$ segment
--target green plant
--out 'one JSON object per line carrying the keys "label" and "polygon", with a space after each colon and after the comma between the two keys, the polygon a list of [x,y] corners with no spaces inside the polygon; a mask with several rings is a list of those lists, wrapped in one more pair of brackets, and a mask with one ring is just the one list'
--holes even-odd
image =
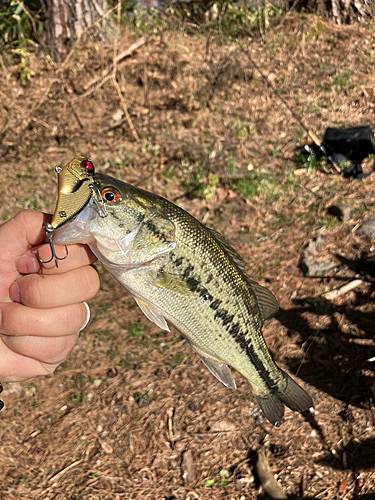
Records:
{"label": "green plant", "polygon": [[27,83],[35,73],[29,65],[31,56],[25,47],[19,47],[15,49],[14,48],[13,53],[19,56],[20,60],[18,67],[18,73],[21,84],[25,86]]}
{"label": "green plant", "polygon": [[274,198],[277,197],[280,191],[279,181],[274,177],[271,176],[269,172],[254,172],[252,176],[248,178],[239,179],[235,179],[229,182],[232,188],[236,188],[239,193],[243,194],[244,197],[249,200],[253,200],[257,196],[265,196]]}
{"label": "green plant", "polygon": [[127,327],[128,335],[135,338],[138,337],[142,337],[144,332],[146,328],[144,325],[136,324],[128,324]]}
{"label": "green plant", "polygon": [[189,199],[192,199],[201,197],[203,193],[204,187],[201,181],[203,177],[202,169],[198,167],[192,166],[192,172],[188,178],[183,183],[185,194]]}
{"label": "green plant", "polygon": [[204,487],[209,488],[215,486],[225,486],[229,484],[229,480],[224,479],[229,476],[227,470],[223,469],[219,471],[219,477],[216,477],[212,479],[207,480],[204,485]]}
{"label": "green plant", "polygon": [[341,72],[343,73],[338,73],[335,77],[333,81],[334,86],[340,88],[346,87],[349,85],[351,77],[351,73],[349,72]]}
{"label": "green plant", "polygon": [[0,31],[2,40],[4,44],[15,44],[22,48],[27,43],[36,43],[32,39],[32,37],[36,38],[40,35],[43,29],[43,25],[36,13],[38,6],[31,1],[28,2],[29,8],[25,6],[25,2],[17,0],[11,0],[10,5],[0,9]]}
{"label": "green plant", "polygon": [[80,393],[82,394],[76,394],[69,398],[69,397],[66,399],[74,404],[79,404],[83,402],[87,397],[88,396],[84,393]]}
{"label": "green plant", "polygon": [[217,186],[219,183],[219,178],[217,175],[213,174],[209,174],[208,180],[207,181],[204,186],[203,191],[203,195],[206,200],[207,201],[211,200],[216,190]]}
{"label": "green plant", "polygon": [[326,29],[325,25],[321,22],[319,21],[313,26],[309,29],[306,35],[306,41],[310,41],[314,39],[316,40],[322,35],[325,33]]}

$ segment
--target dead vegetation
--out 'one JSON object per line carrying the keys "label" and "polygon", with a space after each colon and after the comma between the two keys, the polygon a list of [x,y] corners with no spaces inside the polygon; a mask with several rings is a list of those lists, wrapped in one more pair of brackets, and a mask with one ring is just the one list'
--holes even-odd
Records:
{"label": "dead vegetation", "polygon": [[[4,386],[0,436],[1,492],[2,499],[228,499],[243,500],[259,498],[262,478],[256,468],[258,455],[271,468],[288,499],[366,499],[375,498],[374,451],[374,271],[373,243],[357,236],[356,229],[374,209],[373,175],[362,181],[348,180],[296,156],[295,150],[305,135],[267,87],[237,45],[212,32],[191,33],[157,27],[158,36],[148,33],[143,44],[138,33],[128,30],[118,41],[117,55],[137,42],[139,46],[117,62],[116,81],[112,79],[114,48],[103,43],[75,46],[63,64],[52,66],[30,53],[28,65],[35,74],[20,84],[20,66],[5,53],[2,57],[0,116],[1,160],[0,179],[5,199],[0,208],[2,222],[26,207],[53,212],[57,183],[52,168],[78,154],[90,155],[98,170],[155,192],[177,202],[199,219],[219,230],[248,262],[251,277],[271,289],[280,302],[280,312],[264,326],[264,335],[277,363],[298,377],[315,401],[315,413],[301,417],[288,412],[282,428],[276,429],[263,420],[246,381],[236,374],[238,390],[233,392],[219,385],[176,332],[166,333],[146,321],[130,297],[98,266],[103,286],[91,304],[92,320],[68,360],[50,377]],[[290,15],[259,39],[240,39],[296,113],[321,137],[327,126],[373,125],[375,39],[373,25],[338,27],[313,16]],[[337,265],[328,275],[305,278],[298,267],[302,250],[312,237],[323,241],[314,259],[331,260]],[[341,222],[327,210],[337,202],[352,206],[351,219]],[[326,294],[361,277],[362,285],[333,298]]]}

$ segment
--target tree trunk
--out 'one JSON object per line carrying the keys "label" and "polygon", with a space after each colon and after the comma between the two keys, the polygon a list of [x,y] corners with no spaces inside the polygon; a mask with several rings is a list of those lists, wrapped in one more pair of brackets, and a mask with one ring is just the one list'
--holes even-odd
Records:
{"label": "tree trunk", "polygon": [[[303,7],[314,11],[319,15],[332,18],[337,24],[350,24],[354,22],[368,20],[375,17],[375,0],[299,0],[297,3],[297,8]],[[289,3],[294,4],[290,0]]]}
{"label": "tree trunk", "polygon": [[[80,38],[87,28],[89,28],[105,14],[107,10],[106,0],[41,0],[44,16],[44,31],[45,43],[51,57],[54,61],[60,60],[74,43]],[[105,17],[98,25],[96,32],[101,38],[105,32],[108,21]]]}

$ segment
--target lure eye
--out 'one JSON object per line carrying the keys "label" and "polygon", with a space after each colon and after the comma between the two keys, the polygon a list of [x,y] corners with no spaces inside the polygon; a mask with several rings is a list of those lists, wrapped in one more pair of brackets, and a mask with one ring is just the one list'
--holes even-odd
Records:
{"label": "lure eye", "polygon": [[87,160],[82,161],[82,167],[86,169],[86,170],[90,170],[94,168],[94,166],[92,162],[92,161],[87,159]]}
{"label": "lure eye", "polygon": [[122,200],[121,199],[119,192],[116,189],[112,188],[106,188],[102,190],[101,194],[103,198],[104,199],[109,202],[116,203]]}

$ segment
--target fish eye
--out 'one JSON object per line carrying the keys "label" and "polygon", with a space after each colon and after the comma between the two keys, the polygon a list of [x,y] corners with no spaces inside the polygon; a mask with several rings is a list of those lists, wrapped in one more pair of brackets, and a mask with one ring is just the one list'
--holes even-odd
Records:
{"label": "fish eye", "polygon": [[93,169],[94,167],[94,166],[91,160],[87,159],[87,160],[82,161],[81,166],[82,164],[82,167],[89,171]]}
{"label": "fish eye", "polygon": [[112,188],[106,188],[102,190],[101,194],[103,198],[104,199],[109,202],[117,203],[117,202],[121,201],[121,198],[119,193],[116,189]]}

